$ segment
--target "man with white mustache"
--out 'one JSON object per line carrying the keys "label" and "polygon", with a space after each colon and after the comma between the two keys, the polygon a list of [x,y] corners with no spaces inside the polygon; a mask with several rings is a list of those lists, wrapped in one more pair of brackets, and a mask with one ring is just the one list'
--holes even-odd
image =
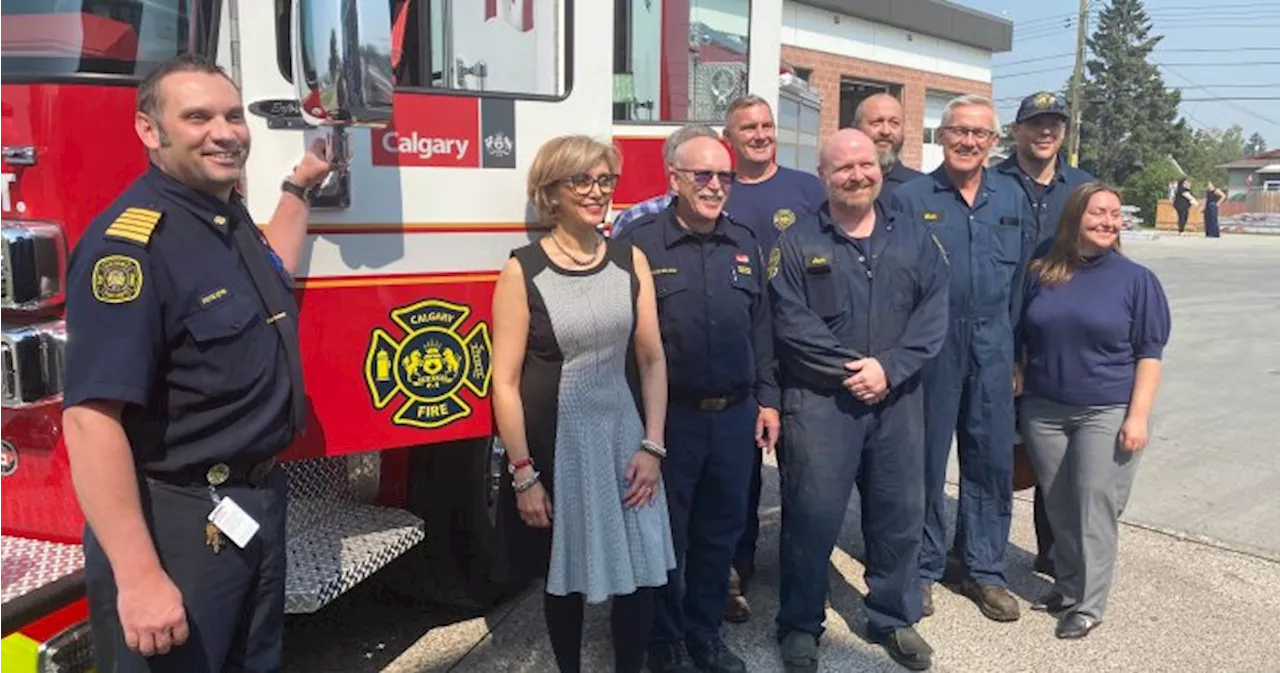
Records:
{"label": "man with white mustache", "polygon": [[769,257],[768,272],[784,404],[786,444],[778,456],[782,477],[781,580],[777,630],[787,673],[814,673],[818,667],[818,638],[822,635],[830,554],[837,540],[854,483],[861,473],[862,527],[866,550],[868,635],[904,667],[922,671],[931,665],[931,648],[913,628],[923,612],[916,565],[925,513],[923,433],[924,411],[920,370],[941,348],[947,331],[948,271],[943,250],[927,229],[896,215],[878,198],[883,180],[872,139],[857,129],[842,129],[822,143],[819,170],[830,198],[816,216],[799,221],[782,234]]}
{"label": "man with white mustache", "polygon": [[[1008,176],[1021,186],[1034,218],[1033,225],[1024,230],[1024,255],[1029,259],[1039,256],[1036,251],[1047,249],[1058,228],[1060,218],[1068,196],[1076,187],[1094,180],[1093,175],[1069,165],[1060,154],[1068,119],[1066,102],[1061,95],[1044,91],[1024,97],[1019,108],[1012,129],[1017,151],[996,167],[997,171]],[[1053,537],[1038,484],[1034,493],[1034,520],[1038,550],[1033,566],[1037,572],[1054,575],[1052,556]],[[1015,395],[1021,395],[1021,376],[1015,386]]]}
{"label": "man with white mustache", "polygon": [[663,471],[678,565],[659,595],[648,665],[656,673],[691,673],[697,670],[730,673],[745,671],[745,663],[725,646],[720,631],[734,549],[746,522],[753,454],[774,448],[780,426],[771,318],[762,286],[763,267],[758,239],[750,228],[724,215],[724,204],[735,182],[729,155],[719,140],[695,134],[676,148],[668,173],[672,202],[663,212],[641,217],[622,231],[616,240],[638,246],[648,258],[654,280],[663,345],[668,364],[667,450]]}
{"label": "man with white mustache", "polygon": [[1025,265],[1023,231],[1031,215],[1021,187],[1011,177],[984,167],[1000,126],[990,99],[971,95],[951,99],[944,110],[938,134],[944,148],[944,164],[932,173],[900,187],[893,198],[905,221],[934,230],[951,263],[950,320],[946,343],[938,356],[925,369],[925,459],[926,515],[919,570],[925,615],[933,613],[932,587],[946,572],[945,476],[953,435],[957,436],[960,471],[960,495],[953,553],[968,569],[958,581],[960,592],[974,601],[985,616],[999,622],[1015,621],[1020,617],[1019,602],[1009,593],[1004,572],[1004,556],[1011,522],[1014,425],[1014,336],[1021,310],[1021,291]]}

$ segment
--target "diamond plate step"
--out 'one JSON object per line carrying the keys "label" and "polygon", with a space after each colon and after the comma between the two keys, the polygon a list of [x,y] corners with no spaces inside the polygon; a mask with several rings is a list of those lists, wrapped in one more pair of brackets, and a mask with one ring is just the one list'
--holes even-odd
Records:
{"label": "diamond plate step", "polygon": [[286,613],[313,613],[376,572],[425,538],[424,524],[421,519],[403,510],[323,498],[300,498],[294,495],[289,502],[286,589]]}
{"label": "diamond plate step", "polygon": [[3,536],[0,540],[0,557],[2,561],[2,603],[7,605],[13,600],[70,575],[83,568],[84,562],[81,544],[63,544],[9,536]]}

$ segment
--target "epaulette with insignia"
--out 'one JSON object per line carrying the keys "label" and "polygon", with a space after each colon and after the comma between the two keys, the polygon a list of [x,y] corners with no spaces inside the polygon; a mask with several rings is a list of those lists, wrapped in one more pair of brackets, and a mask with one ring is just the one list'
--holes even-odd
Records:
{"label": "epaulette with insignia", "polygon": [[104,237],[135,243],[145,247],[149,244],[150,239],[163,214],[159,211],[135,207],[130,207],[121,213],[107,228],[104,233]]}

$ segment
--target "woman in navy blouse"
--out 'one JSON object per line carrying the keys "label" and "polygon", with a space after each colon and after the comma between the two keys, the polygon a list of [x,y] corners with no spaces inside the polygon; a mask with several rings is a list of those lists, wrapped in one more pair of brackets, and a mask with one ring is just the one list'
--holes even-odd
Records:
{"label": "woman in navy blouse", "polygon": [[1042,489],[1054,538],[1055,584],[1051,592],[1031,608],[1062,615],[1055,634],[1060,638],[1082,638],[1101,622],[1113,576],[1119,518],[1127,502],[1141,453],[1149,438],[1149,416],[1159,384],[1162,352],[1170,336],[1171,320],[1166,295],[1153,272],[1121,254],[1119,236],[1122,226],[1120,195],[1112,188],[1096,182],[1079,186],[1067,200],[1052,247],[1046,255],[1032,262],[1027,274],[1021,330],[1021,431]]}

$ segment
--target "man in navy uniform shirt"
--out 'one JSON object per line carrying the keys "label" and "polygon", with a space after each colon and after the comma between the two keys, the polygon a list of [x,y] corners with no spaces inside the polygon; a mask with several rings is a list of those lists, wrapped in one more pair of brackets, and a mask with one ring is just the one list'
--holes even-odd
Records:
{"label": "man in navy uniform shirt", "polygon": [[[1069,117],[1065,100],[1058,94],[1043,91],[1028,96],[1021,101],[1012,129],[1017,151],[997,166],[996,170],[1011,177],[1020,184],[1031,209],[1032,221],[1030,226],[1024,228],[1024,256],[1028,262],[1041,248],[1047,253],[1048,246],[1057,230],[1062,211],[1068,196],[1076,187],[1094,180],[1092,175],[1067,164],[1060,154]],[[1034,494],[1034,519],[1038,550],[1034,563],[1035,571],[1054,575],[1051,553],[1053,537],[1044,508],[1041,490],[1037,484]]]}
{"label": "man in navy uniform shirt", "polygon": [[719,633],[734,550],[746,521],[753,455],[773,448],[780,424],[770,315],[762,284],[763,268],[758,240],[750,228],[727,217],[722,210],[734,179],[727,150],[718,140],[698,136],[679,145],[668,173],[674,200],[664,212],[640,218],[622,232],[618,240],[639,247],[648,258],[654,278],[663,344],[669,368],[669,398],[666,431],[669,453],[663,465],[678,564],[657,605],[649,662],[656,672],[714,671],[726,673],[746,670],[744,662],[726,647]]}
{"label": "man in navy uniform shirt", "polygon": [[[723,135],[732,149],[737,176],[725,207],[726,212],[737,221],[747,225],[755,233],[762,251],[770,251],[779,234],[799,219],[814,216],[826,198],[822,184],[814,174],[781,166],[776,161],[776,127],[771,105],[758,95],[745,95],[732,102],[727,112]],[[733,622],[744,622],[750,618],[750,605],[745,595],[755,570],[755,556],[759,533],[758,513],[762,483],[763,455],[756,451],[750,490],[747,523],[735,552],[729,598],[725,606],[725,618]]]}
{"label": "man in navy uniform shirt", "polygon": [[959,581],[959,591],[973,600],[986,617],[998,621],[1015,621],[1021,616],[1017,600],[1009,593],[1004,572],[1004,555],[1011,521],[1014,424],[1014,330],[1019,317],[1024,263],[1022,231],[1029,210],[1020,186],[1009,176],[984,168],[999,131],[995,110],[988,98],[963,95],[948,102],[938,132],[944,148],[944,164],[929,175],[899,187],[893,198],[905,221],[933,229],[950,259],[949,329],[943,350],[925,369],[925,438],[926,518],[920,558],[920,578],[924,585],[924,613],[932,614],[932,587],[946,571],[945,476],[953,435],[957,435],[960,470],[960,490],[954,554],[966,564],[967,572]]}
{"label": "man in navy uniform shirt", "polygon": [[941,348],[947,332],[947,264],[940,245],[925,228],[889,212],[878,197],[882,178],[871,138],[856,129],[842,129],[823,142],[819,159],[830,200],[817,216],[800,221],[782,234],[768,261],[769,291],[773,306],[786,419],[786,444],[778,459],[783,474],[780,607],[777,624],[784,665],[789,673],[815,672],[818,667],[818,637],[822,634],[829,558],[840,531],[854,483],[861,469],[866,564],[868,635],[903,666],[920,671],[930,667],[932,650],[913,627],[923,614],[917,562],[924,519],[923,400],[920,370]]}
{"label": "man in navy uniform shirt", "polygon": [[297,308],[289,289],[306,231],[306,190],[321,182],[330,168],[313,146],[289,179],[264,241],[234,187],[242,174],[251,143],[238,88],[215,64],[185,55],[163,65],[139,84],[135,128],[150,157],[150,169],[91,223],[72,254],[68,275],[64,435],[77,494],[88,524],[84,533],[85,573],[97,668],[103,671],[264,671],[280,669],[284,615],[286,478],[273,459],[303,428],[306,418],[297,340]]}
{"label": "man in navy uniform shirt", "polygon": [[896,188],[924,174],[902,163],[901,151],[904,141],[904,115],[902,106],[897,98],[887,93],[878,93],[864,99],[855,110],[853,126],[874,140],[882,177],[882,186],[880,198],[887,203]]}

